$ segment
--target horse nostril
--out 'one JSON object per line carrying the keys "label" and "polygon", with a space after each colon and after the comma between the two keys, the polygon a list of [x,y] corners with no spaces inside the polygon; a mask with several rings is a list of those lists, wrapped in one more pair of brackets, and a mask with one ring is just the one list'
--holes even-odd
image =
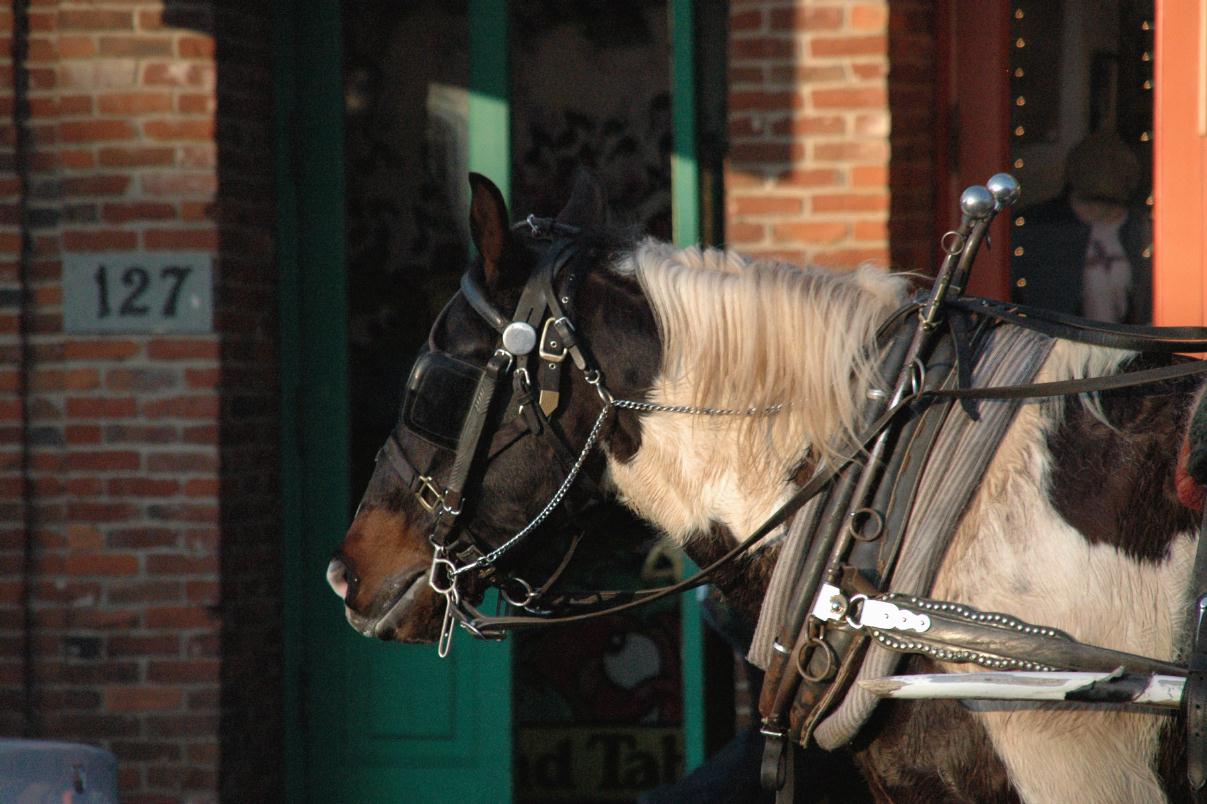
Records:
{"label": "horse nostril", "polygon": [[333,590],[341,599],[346,600],[348,596],[350,574],[347,567],[341,559],[337,557],[332,559],[327,569],[326,575],[327,581]]}

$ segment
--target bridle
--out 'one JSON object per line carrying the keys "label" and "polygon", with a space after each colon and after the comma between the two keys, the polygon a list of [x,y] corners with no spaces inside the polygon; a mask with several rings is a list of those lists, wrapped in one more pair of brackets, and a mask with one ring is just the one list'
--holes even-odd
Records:
{"label": "bridle", "polygon": [[[602,497],[593,479],[581,472],[615,410],[719,416],[775,415],[781,407],[743,410],[661,404],[614,398],[585,339],[573,324],[572,298],[587,269],[580,228],[531,215],[516,227],[529,227],[531,238],[550,240],[549,247],[527,279],[512,316],[505,316],[491,301],[472,270],[461,276],[461,295],[484,322],[498,334],[494,349],[473,389],[472,400],[456,441],[452,467],[443,483],[415,467],[394,431],[378,453],[421,507],[433,516],[429,538],[434,550],[427,582],[446,601],[437,650],[446,657],[457,623],[478,638],[499,639],[511,628],[597,617],[630,608],[702,583],[725,561],[719,561],[687,581],[659,589],[634,592],[596,592],[580,597],[564,596],[556,602],[560,610],[590,607],[592,611],[556,617],[535,607],[566,569],[582,535],[576,535],[551,576],[537,587],[515,575],[498,572],[496,564],[537,530],[560,507],[569,507],[571,519],[578,518],[568,496],[577,481],[588,487],[592,500]],[[461,519],[470,495],[467,485],[482,474],[485,464],[526,435],[547,433],[564,471],[564,479],[542,509],[524,526],[492,550],[484,547]],[[567,356],[602,403],[582,447],[575,450],[551,417],[560,405],[563,368]],[[465,582],[472,577],[498,587],[505,602],[538,616],[489,617],[477,609],[465,596]],[[520,412],[490,435],[486,427],[502,396],[508,374]],[[599,610],[599,602],[623,598],[627,601]],[[729,554],[729,560],[757,540],[752,538]],[[429,339],[429,355],[437,352],[438,345]],[[559,289],[555,287],[561,273],[567,274]],[[448,306],[431,330],[435,334]]]}

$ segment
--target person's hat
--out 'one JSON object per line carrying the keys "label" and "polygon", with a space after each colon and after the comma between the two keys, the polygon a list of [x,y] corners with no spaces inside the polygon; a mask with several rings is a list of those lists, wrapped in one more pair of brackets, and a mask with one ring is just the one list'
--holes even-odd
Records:
{"label": "person's hat", "polygon": [[1102,131],[1092,134],[1084,139],[1071,150],[1066,161],[1066,177],[1071,190],[1084,198],[1125,204],[1130,201],[1138,186],[1140,179],[1140,165],[1135,155],[1115,132]]}

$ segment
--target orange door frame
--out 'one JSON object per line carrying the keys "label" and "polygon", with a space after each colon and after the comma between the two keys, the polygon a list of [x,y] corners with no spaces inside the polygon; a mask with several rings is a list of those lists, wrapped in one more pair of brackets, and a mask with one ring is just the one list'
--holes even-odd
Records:
{"label": "orange door frame", "polygon": [[1156,0],[1154,131],[1154,316],[1156,324],[1169,325],[1207,324],[1207,113],[1207,0]]}

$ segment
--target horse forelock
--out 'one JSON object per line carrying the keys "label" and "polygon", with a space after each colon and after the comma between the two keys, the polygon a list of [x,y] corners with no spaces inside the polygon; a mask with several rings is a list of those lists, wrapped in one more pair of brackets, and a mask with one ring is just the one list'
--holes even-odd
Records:
{"label": "horse forelock", "polygon": [[905,300],[909,279],[870,266],[841,272],[765,260],[752,260],[729,250],[684,248],[646,239],[620,260],[616,268],[637,278],[653,309],[663,344],[661,371],[652,394],[660,402],[708,407],[762,410],[783,404],[782,412],[768,416],[730,417],[708,425],[739,430],[737,459],[748,468],[766,463],[798,460],[807,448],[826,458],[850,448],[865,394],[876,373],[875,335],[879,324]]}

